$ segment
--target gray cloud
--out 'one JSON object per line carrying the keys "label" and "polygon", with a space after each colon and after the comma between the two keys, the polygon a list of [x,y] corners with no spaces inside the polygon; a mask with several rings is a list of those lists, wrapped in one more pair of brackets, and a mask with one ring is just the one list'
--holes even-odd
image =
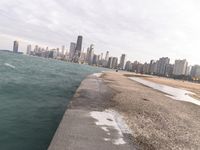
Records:
{"label": "gray cloud", "polygon": [[155,59],[164,56],[168,56],[173,59],[178,58],[186,58],[192,63],[200,63],[199,59],[197,56],[200,45],[200,23],[199,19],[200,15],[200,3],[196,0],[171,0],[167,1],[163,0],[123,0],[125,1],[117,0],[28,0],[0,0],[0,33],[2,34],[1,38],[2,40],[4,34],[14,38],[18,37],[24,40],[37,42],[55,46],[59,46],[63,44],[69,44],[71,41],[76,40],[76,36],[81,33],[84,37],[84,47],[86,48],[90,43],[94,43],[98,54],[102,51],[110,50],[112,54],[118,56],[122,53],[126,53],[132,61],[133,60],[137,59],[144,62],[146,60]]}

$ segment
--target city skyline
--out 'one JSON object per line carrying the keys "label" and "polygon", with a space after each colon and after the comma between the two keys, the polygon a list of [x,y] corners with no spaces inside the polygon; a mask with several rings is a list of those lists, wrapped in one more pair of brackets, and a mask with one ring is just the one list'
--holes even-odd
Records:
{"label": "city skyline", "polygon": [[125,2],[109,0],[95,1],[97,0],[81,1],[74,1],[70,0],[66,1],[60,0],[57,1],[53,0],[33,1],[18,0],[14,1],[0,1],[0,18],[2,21],[0,25],[1,30],[0,35],[1,40],[0,45],[0,49],[12,49],[10,46],[12,41],[17,40],[21,43],[20,48],[25,53],[27,44],[32,43],[37,43],[41,45],[52,47],[57,47],[61,45],[66,45],[68,48],[71,39],[76,39],[76,35],[82,35],[88,40],[85,40],[83,46],[86,51],[88,45],[92,42],[95,46],[95,50],[99,53],[107,50],[114,54],[119,58],[122,53],[127,54],[129,60],[137,60],[141,62],[149,61],[164,56],[170,57],[173,62],[178,57],[181,59],[187,59],[191,65],[200,64],[200,61],[197,54],[200,47],[199,40],[200,42],[200,32],[199,27],[200,23],[198,19],[200,13],[198,7],[200,2],[194,1],[182,1],[178,0],[174,1],[167,1],[161,0],[155,4],[149,1],[145,0],[139,2],[134,0],[128,0]]}
{"label": "city skyline", "polygon": [[[150,62],[146,61],[145,63],[142,63],[136,60],[135,60],[131,62],[130,60],[126,61],[126,54],[122,54],[118,62],[118,57],[112,56],[114,55],[109,55],[109,51],[106,51],[105,56],[106,57],[103,57],[103,53],[99,54],[95,53],[94,45],[92,44],[87,48],[87,52],[82,51],[83,36],[82,35],[78,35],[76,44],[75,42],[71,42],[69,51],[65,49],[64,45],[61,46],[61,50],[60,52],[60,48],[57,48],[49,49],[49,47],[44,48],[37,45],[36,44],[34,49],[33,50],[31,44],[27,45],[27,49],[26,54],[29,55],[41,57],[48,58],[56,59],[65,61],[70,62],[82,64],[87,64],[93,66],[109,68],[109,69],[124,70],[137,73],[155,75],[181,79],[195,81],[195,80],[199,81],[200,77],[200,65],[190,65],[186,59],[176,59],[174,63],[170,62],[170,58],[168,57],[162,57],[158,59],[152,60]],[[18,51],[19,43],[16,39],[13,43],[13,53],[24,54]]]}

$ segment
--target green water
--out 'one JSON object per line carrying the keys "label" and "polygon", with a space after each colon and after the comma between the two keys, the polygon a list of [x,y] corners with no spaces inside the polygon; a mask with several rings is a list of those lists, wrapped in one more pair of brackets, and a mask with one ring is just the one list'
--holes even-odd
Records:
{"label": "green water", "polygon": [[88,66],[69,63],[50,59],[46,59],[15,54],[0,51],[0,150],[46,150],[57,128],[69,101],[82,80],[88,75],[93,73],[103,71],[100,69]]}

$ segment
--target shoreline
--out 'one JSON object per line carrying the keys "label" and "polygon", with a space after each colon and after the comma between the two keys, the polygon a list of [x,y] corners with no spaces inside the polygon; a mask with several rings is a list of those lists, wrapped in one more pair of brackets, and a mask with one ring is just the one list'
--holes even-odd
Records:
{"label": "shoreline", "polygon": [[128,130],[125,122],[121,121],[123,117],[115,111],[111,109],[116,105],[112,100],[112,98],[115,94],[113,90],[108,87],[103,81],[100,74],[93,74],[84,79],[81,83],[75,94],[68,105],[68,106],[59,125],[49,146],[48,150],[82,150],[87,150],[92,148],[94,150],[103,149],[116,150],[114,149],[125,150],[133,150],[136,148],[132,145],[132,141],[130,140],[131,134]]}
{"label": "shoreline", "polygon": [[130,128],[134,132],[133,137],[133,143],[136,144],[139,149],[159,149],[200,149],[200,110],[198,105],[191,103],[182,101],[178,101],[166,96],[161,92],[141,84],[126,77],[124,72],[114,73],[116,72],[112,72],[104,74],[104,81],[109,87],[118,92],[113,98],[112,100],[118,104],[114,106],[115,111],[116,110],[125,117],[125,120]]}
{"label": "shoreline", "polygon": [[50,145],[48,150],[66,150],[70,149],[79,150],[97,149],[106,149],[113,150],[117,149],[121,150],[148,149],[196,149],[200,149],[200,110],[198,105],[186,102],[174,100],[167,96],[163,93],[132,80],[125,76],[124,77],[125,72],[104,72],[101,77],[99,74],[89,76],[84,80],[82,82],[69,104],[67,109]]}

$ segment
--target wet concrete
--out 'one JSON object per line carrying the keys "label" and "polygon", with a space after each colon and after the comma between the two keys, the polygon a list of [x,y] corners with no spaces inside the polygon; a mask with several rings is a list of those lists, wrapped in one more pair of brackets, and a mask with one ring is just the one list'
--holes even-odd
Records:
{"label": "wet concrete", "polygon": [[135,148],[131,141],[131,135],[124,134],[122,139],[126,142],[122,144],[113,144],[112,139],[116,139],[120,136],[118,131],[114,128],[109,127],[111,126],[106,126],[106,128],[109,128],[109,134],[103,130],[101,126],[96,125],[96,119],[91,116],[91,112],[96,111],[101,112],[113,105],[113,102],[110,102],[110,100],[114,94],[111,89],[110,89],[103,83],[102,79],[97,76],[91,75],[82,82],[74,97],[69,105],[69,107],[65,113],[61,122],[58,128],[48,149],[51,150],[134,150]]}

